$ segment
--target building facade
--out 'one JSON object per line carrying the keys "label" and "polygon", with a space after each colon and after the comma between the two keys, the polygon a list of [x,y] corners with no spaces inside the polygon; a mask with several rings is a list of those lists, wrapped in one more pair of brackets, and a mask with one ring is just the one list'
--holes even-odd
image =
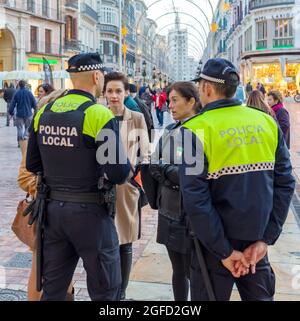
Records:
{"label": "building facade", "polygon": [[119,64],[120,54],[119,50],[120,40],[120,23],[119,14],[120,6],[119,8],[120,0],[98,0],[99,33],[100,35],[100,54],[105,65],[113,70],[119,70]]}
{"label": "building facade", "polygon": [[172,81],[184,81],[189,80],[187,74],[188,52],[188,33],[187,29],[181,29],[179,16],[177,15],[174,29],[169,30],[168,39],[168,49],[170,65],[169,66],[169,74]]}
{"label": "building facade", "polygon": [[99,51],[100,43],[98,28],[98,23],[97,0],[78,0],[79,8],[79,19],[78,24],[79,28],[78,33],[79,31],[80,51],[83,52],[94,52]]}
{"label": "building facade", "polygon": [[224,6],[225,1],[220,1],[216,11],[215,20],[217,15],[221,16],[227,21],[222,25],[218,22],[219,28],[217,32],[211,32],[208,41],[214,42],[214,46],[207,48],[203,58],[204,62],[210,57],[215,57],[219,56],[227,58],[235,64],[240,70],[242,82],[245,84],[249,81],[255,86],[259,82],[263,83],[267,90],[274,89],[278,89],[287,95],[293,94],[296,90],[300,90],[300,29],[295,20],[300,13],[299,7],[300,1],[296,0],[232,0],[226,2],[231,5],[229,10],[225,11]]}
{"label": "building facade", "polygon": [[[30,0],[26,1],[18,0],[0,0],[0,71],[25,70],[38,73],[43,71],[43,58],[47,59],[53,70],[61,70],[64,64],[63,58],[64,18],[63,12],[64,2],[55,0],[44,0],[40,1]],[[35,90],[40,81],[32,79],[29,82],[33,90]],[[61,82],[57,81],[55,85],[59,86]]]}

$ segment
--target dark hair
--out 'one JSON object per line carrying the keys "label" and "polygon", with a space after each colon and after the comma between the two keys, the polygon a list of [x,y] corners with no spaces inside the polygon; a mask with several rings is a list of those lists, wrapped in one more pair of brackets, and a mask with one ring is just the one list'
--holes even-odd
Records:
{"label": "dark hair", "polygon": [[271,96],[272,96],[274,100],[276,100],[279,102],[277,103],[281,103],[283,102],[283,98],[282,94],[278,91],[276,90],[272,90],[274,91],[271,91],[266,95]]}
{"label": "dark hair", "polygon": [[[215,89],[218,95],[221,96],[228,98],[231,98],[235,96],[238,85],[226,84],[221,84],[204,80],[205,82],[209,82]],[[239,81],[239,77],[235,73],[231,73],[229,76],[228,81],[230,83],[236,83]]]}
{"label": "dark hair", "polygon": [[104,86],[103,90],[105,93],[107,86],[107,84],[112,81],[121,81],[124,85],[124,87],[126,91],[129,90],[129,83],[127,77],[122,73],[117,72],[113,72],[106,75],[105,74]]}
{"label": "dark hair", "polygon": [[54,91],[55,90],[53,86],[49,84],[42,84],[38,86],[37,90],[41,89],[39,88],[43,88],[43,89],[46,93],[47,95]]}
{"label": "dark hair", "polygon": [[24,80],[20,80],[18,84],[19,88],[24,88],[26,86],[26,82]]}
{"label": "dark hair", "polygon": [[200,101],[199,93],[198,89],[194,83],[190,82],[177,82],[173,84],[167,89],[168,95],[170,94],[172,90],[176,91],[176,92],[180,93],[180,95],[188,101],[190,101],[193,97],[195,101],[194,109],[197,114],[201,109],[202,107]]}

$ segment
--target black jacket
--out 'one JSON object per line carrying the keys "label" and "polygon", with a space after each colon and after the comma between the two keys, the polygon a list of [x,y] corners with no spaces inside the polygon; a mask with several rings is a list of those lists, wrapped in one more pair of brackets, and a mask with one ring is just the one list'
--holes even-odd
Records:
{"label": "black jacket", "polygon": [[166,245],[168,249],[181,253],[186,253],[187,247],[187,231],[184,213],[182,209],[181,194],[179,186],[179,166],[175,163],[174,158],[176,146],[175,138],[176,136],[176,129],[180,135],[180,123],[169,125],[166,129],[158,144],[156,152],[158,164],[152,164],[149,169],[152,176],[158,183],[158,187],[156,203],[158,210],[158,223],[157,242]]}
{"label": "black jacket", "polygon": [[[278,136],[277,149],[275,155],[274,169],[269,169],[262,167],[258,170],[223,175],[216,179],[208,179],[208,159],[204,153],[204,168],[201,174],[195,175],[186,175],[186,169],[196,165],[183,163],[180,167],[180,182],[183,193],[183,204],[188,220],[197,236],[207,249],[221,259],[228,257],[232,252],[233,248],[231,240],[255,241],[262,240],[272,246],[281,234],[283,225],[286,220],[295,185],[289,153],[281,131],[278,127]],[[240,104],[235,101],[229,100],[221,100],[206,106],[198,117],[202,117],[203,113],[208,113],[220,108],[229,108]],[[193,140],[193,152],[196,152],[195,142],[197,138],[188,128],[182,128],[182,132],[191,133]],[[215,148],[213,143],[208,136],[209,148]],[[239,153],[238,147],[231,153]],[[241,116],[240,121],[241,127],[244,120]],[[269,117],[262,113],[260,117]],[[217,130],[215,122],[213,129]],[[220,149],[220,158],[223,153]],[[237,126],[233,122],[232,127]]]}

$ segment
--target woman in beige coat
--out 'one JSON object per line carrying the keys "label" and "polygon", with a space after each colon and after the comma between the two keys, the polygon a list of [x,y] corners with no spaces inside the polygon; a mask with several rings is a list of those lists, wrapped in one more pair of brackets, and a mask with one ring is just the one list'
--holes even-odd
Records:
{"label": "woman in beige coat", "polygon": [[[31,198],[34,198],[36,193],[36,176],[32,173],[28,172],[26,168],[26,160],[27,144],[27,140],[20,141],[20,145],[22,153],[22,159],[19,170],[18,179],[18,183],[21,189],[23,190],[31,196]],[[28,281],[27,293],[28,301],[39,301],[42,293],[36,290],[36,249],[34,248],[30,250],[32,250],[32,265],[30,275]],[[53,92],[47,96],[41,98],[38,104],[38,109],[47,104],[53,101],[66,94],[66,90],[58,90]],[[68,291],[66,301],[74,301],[74,290],[71,282]]]}
{"label": "woman in beige coat", "polygon": [[116,187],[116,213],[115,222],[118,233],[120,245],[121,270],[122,274],[121,300],[125,300],[125,294],[129,279],[132,262],[132,243],[138,240],[139,236],[140,219],[139,210],[139,192],[138,188],[131,184],[130,181],[134,175],[136,165],[143,163],[148,163],[149,159],[149,141],[146,123],[143,114],[129,110],[124,106],[124,101],[129,88],[128,80],[123,74],[114,72],[105,76],[104,92],[109,107],[119,122],[121,136],[124,148],[132,167],[132,171],[126,183]]}

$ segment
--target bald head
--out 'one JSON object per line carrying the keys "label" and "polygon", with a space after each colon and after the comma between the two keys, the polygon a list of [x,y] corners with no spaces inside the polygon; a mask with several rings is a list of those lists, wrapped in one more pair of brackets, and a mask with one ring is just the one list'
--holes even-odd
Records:
{"label": "bald head", "polygon": [[99,70],[95,70],[91,71],[83,72],[70,73],[70,78],[72,82],[74,89],[82,90],[88,92],[92,94],[98,99],[101,95],[103,90],[104,78],[104,77],[103,73]]}

